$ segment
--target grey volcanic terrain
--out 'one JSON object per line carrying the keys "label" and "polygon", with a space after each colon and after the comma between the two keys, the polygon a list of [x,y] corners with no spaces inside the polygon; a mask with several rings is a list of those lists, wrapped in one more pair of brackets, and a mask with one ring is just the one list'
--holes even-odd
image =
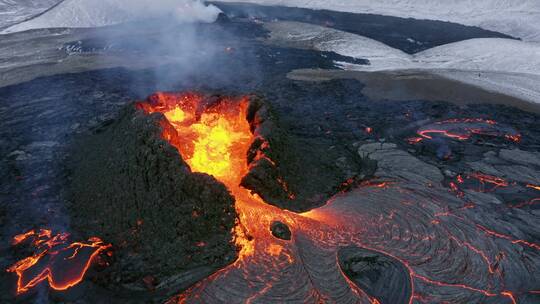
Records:
{"label": "grey volcanic terrain", "polygon": [[[16,242],[15,235],[42,229],[68,233],[73,240],[101,245],[76,285],[60,288],[76,272],[55,259],[43,260],[23,276],[25,284],[36,276],[42,280],[21,292],[16,271],[0,271],[0,302],[11,303],[419,303],[539,303],[540,295],[540,107],[529,100],[468,84],[424,70],[379,71],[367,72],[358,68],[376,64],[363,56],[350,56],[319,47],[337,37],[299,38],[291,33],[318,26],[364,36],[412,55],[433,47],[474,38],[512,38],[508,35],[453,23],[351,13],[217,3],[222,11],[215,22],[187,24],[156,18],[100,28],[54,28],[0,35],[0,269],[10,269],[24,258],[40,256],[31,245],[43,248],[44,232],[31,243]],[[152,104],[155,92],[196,92],[205,96],[195,116],[218,107],[224,96],[245,96],[250,102],[245,118],[253,139],[245,156],[249,170],[238,187],[247,197],[216,177],[194,171],[174,144],[189,140],[178,135],[167,115],[143,113],[136,105],[142,100],[158,108],[163,104]],[[42,254],[48,257],[71,247],[58,247],[58,238]]]}

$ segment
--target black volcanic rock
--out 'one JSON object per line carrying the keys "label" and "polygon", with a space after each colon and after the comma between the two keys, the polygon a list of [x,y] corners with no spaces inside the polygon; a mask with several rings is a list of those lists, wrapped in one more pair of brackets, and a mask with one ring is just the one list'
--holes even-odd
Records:
{"label": "black volcanic rock", "polygon": [[338,257],[340,266],[346,275],[363,290],[372,297],[376,298],[381,304],[403,304],[408,303],[412,293],[410,277],[408,270],[401,262],[391,257],[384,254],[363,248],[355,247],[347,247],[342,249],[338,253]]}
{"label": "black volcanic rock", "polygon": [[285,224],[279,221],[273,221],[271,225],[270,230],[272,231],[272,235],[276,237],[277,238],[285,240],[290,240],[291,238],[291,232],[288,226]]}
{"label": "black volcanic rock", "polygon": [[[356,154],[352,148],[331,142],[321,138],[317,120],[305,130],[295,130],[286,114],[278,114],[270,105],[275,102],[255,96],[251,96],[247,116],[255,138],[247,155],[250,171],[242,180],[241,185],[253,191],[263,198],[267,203],[296,212],[303,212],[324,205],[328,199],[341,190],[339,185],[348,180],[362,180],[372,175],[376,168],[373,164],[367,162]],[[328,148],[333,145],[332,149]]]}
{"label": "black volcanic rock", "polygon": [[230,23],[231,21],[229,17],[225,14],[223,13],[219,13],[217,17],[215,22],[218,23]]}
{"label": "black volcanic rock", "polygon": [[[75,227],[89,236],[97,235],[113,244],[116,260],[110,270],[118,275],[122,284],[143,284],[143,277],[152,276],[158,282],[166,281],[170,277],[203,266],[205,275],[233,261],[236,253],[231,231],[237,217],[234,206],[234,200],[225,187],[209,175],[191,172],[177,150],[161,138],[162,127],[174,130],[168,123],[161,123],[162,114],[148,115],[130,105],[120,113],[118,119],[96,129],[90,134],[84,134],[75,142],[71,167],[71,182],[69,190],[71,203],[70,209]],[[201,279],[201,273],[190,274],[192,280]]]}

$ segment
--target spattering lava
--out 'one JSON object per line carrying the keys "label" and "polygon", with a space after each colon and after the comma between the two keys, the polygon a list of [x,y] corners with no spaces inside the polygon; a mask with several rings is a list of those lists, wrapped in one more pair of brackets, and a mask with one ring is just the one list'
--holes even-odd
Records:
{"label": "spattering lava", "polygon": [[[506,286],[503,264],[518,252],[519,248],[510,252],[495,251],[498,246],[494,240],[510,241],[506,246],[523,246],[536,251],[536,246],[518,242],[459,215],[450,212],[443,214],[436,213],[447,205],[441,199],[451,199],[443,189],[441,197],[426,198],[395,183],[382,187],[359,187],[357,196],[338,195],[323,207],[300,215],[266,204],[261,198],[240,186],[241,179],[250,170],[246,159],[250,144],[255,137],[246,118],[249,100],[245,98],[219,98],[209,99],[194,93],[157,93],[138,106],[148,113],[162,112],[167,120],[163,122],[163,137],[176,147],[193,171],[207,173],[224,183],[236,199],[236,207],[240,220],[235,229],[236,243],[241,250],[236,261],[195,285],[178,296],[171,299],[169,303],[283,303],[382,303],[379,299],[361,289],[344,275],[337,260],[337,252],[341,247],[353,245],[368,249],[391,257],[403,264],[407,270],[411,286],[394,286],[411,292],[406,303],[477,303],[489,298],[498,303],[515,303],[518,295],[535,291],[509,291]],[[281,221],[290,227],[293,238],[289,241],[273,237],[269,228],[273,221]],[[380,198],[380,203],[376,206],[357,201],[362,196]],[[170,132],[177,132],[179,136],[171,136]],[[402,201],[395,201],[395,197],[401,197]]]}
{"label": "spattering lava", "polygon": [[86,242],[69,242],[70,235],[66,233],[53,234],[51,230],[45,229],[39,230],[31,230],[25,233],[17,235],[13,238],[12,245],[16,246],[28,242],[31,247],[35,250],[33,255],[19,261],[7,269],[8,272],[16,273],[18,277],[17,286],[17,294],[21,294],[29,290],[46,280],[51,288],[57,290],[65,290],[76,285],[81,282],[87,270],[98,255],[111,247],[96,237],[92,237]]}

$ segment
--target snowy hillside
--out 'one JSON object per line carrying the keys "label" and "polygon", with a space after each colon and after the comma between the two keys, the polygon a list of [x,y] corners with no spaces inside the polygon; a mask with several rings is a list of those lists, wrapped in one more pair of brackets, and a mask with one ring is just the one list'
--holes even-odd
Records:
{"label": "snowy hillside", "polygon": [[274,22],[265,24],[265,28],[271,31],[269,42],[292,47],[307,48],[312,48],[321,51],[332,51],[345,56],[367,59],[370,61],[370,65],[361,67],[375,70],[392,69],[398,67],[402,68],[412,65],[412,57],[402,51],[375,40],[358,35],[330,28],[305,23],[295,22]]}
{"label": "snowy hillside", "polygon": [[95,27],[116,24],[131,20],[136,18],[140,18],[163,15],[169,15],[177,20],[181,22],[193,22],[197,21],[206,22],[213,22],[220,11],[214,6],[206,6],[201,1],[195,0],[158,0],[154,1],[136,0],[65,0],[56,7],[34,19],[15,25],[6,29],[3,33],[15,32],[40,28],[63,27]]}
{"label": "snowy hillside", "polygon": [[453,0],[449,1],[431,0],[337,0],[330,1],[326,0],[219,0],[223,2],[246,2],[267,5],[275,5],[310,8],[359,13],[369,13],[419,19],[428,19],[454,22],[466,25],[476,26],[521,38],[528,41],[540,41],[540,0]]}
{"label": "snowy hillside", "polygon": [[507,39],[489,38],[482,39],[473,39],[445,45],[437,47],[415,54],[414,59],[421,66],[455,69],[477,70],[486,71],[502,71],[520,73],[540,74],[540,44]]}
{"label": "snowy hillside", "polygon": [[46,10],[56,4],[60,0],[0,0],[0,29],[11,25],[28,19]]}

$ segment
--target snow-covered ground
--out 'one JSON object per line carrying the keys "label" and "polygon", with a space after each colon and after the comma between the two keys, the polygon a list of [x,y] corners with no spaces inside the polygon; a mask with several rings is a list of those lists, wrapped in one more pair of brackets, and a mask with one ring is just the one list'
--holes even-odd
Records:
{"label": "snow-covered ground", "polygon": [[0,29],[28,19],[35,15],[39,14],[48,9],[54,5],[61,0],[0,0]]}
{"label": "snow-covered ground", "polygon": [[276,5],[317,9],[326,9],[336,11],[377,14],[409,18],[449,21],[466,25],[475,26],[503,33],[529,41],[535,41],[540,42],[540,0],[451,0],[447,1],[437,0],[317,0],[218,0],[222,2],[246,2],[267,5]]}
{"label": "snow-covered ground", "polygon": [[526,42],[516,40],[496,38],[484,38],[482,39],[472,39],[444,45],[440,46],[415,54],[413,58],[417,65],[436,68],[457,69],[480,71],[493,71],[523,73],[540,74],[540,43]]}
{"label": "snow-covered ground", "polygon": [[490,38],[472,39],[444,45],[411,55],[374,40],[354,34],[316,25],[294,22],[275,22],[264,25],[272,32],[268,42],[302,48],[312,48],[322,51],[332,51],[345,56],[368,59],[371,65],[359,65],[343,63],[338,63],[343,69],[373,72],[378,71],[401,70],[421,70],[466,83],[540,104],[540,43],[498,38]]}
{"label": "snow-covered ground", "polygon": [[180,22],[214,22],[220,11],[218,8],[212,5],[206,5],[198,0],[155,0],[153,1],[143,0],[66,0],[54,8],[39,16],[28,21],[17,24],[6,29],[2,33],[7,33],[23,31],[31,29],[62,27],[96,27],[116,24],[132,20],[138,18],[146,18],[154,16],[168,15]]}

